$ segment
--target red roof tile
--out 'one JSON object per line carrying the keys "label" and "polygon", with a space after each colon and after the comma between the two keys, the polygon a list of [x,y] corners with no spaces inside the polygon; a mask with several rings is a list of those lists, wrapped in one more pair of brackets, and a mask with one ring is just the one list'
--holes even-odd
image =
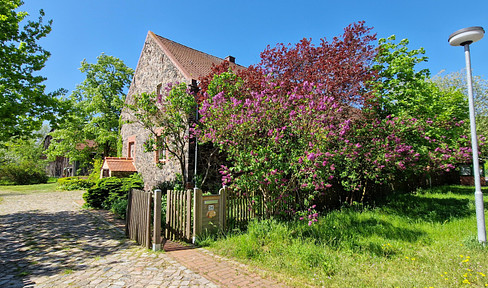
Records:
{"label": "red roof tile", "polygon": [[97,146],[96,142],[92,140],[87,139],[87,140],[84,141],[84,143],[80,143],[76,144],[76,149],[81,150],[85,149],[85,147],[93,148]]}
{"label": "red roof tile", "polygon": [[137,172],[137,171],[133,163],[133,159],[132,158],[120,157],[106,157],[104,161],[105,161],[105,163],[111,171],[122,172]]}
{"label": "red roof tile", "polygon": [[[150,31],[149,33],[157,42],[165,53],[181,71],[187,79],[194,79],[196,80],[202,77],[206,76],[212,72],[211,69],[213,65],[219,65],[225,60],[202,52],[188,47],[165,38],[157,35]],[[239,69],[246,68],[242,66],[234,63],[230,63],[231,67]]]}

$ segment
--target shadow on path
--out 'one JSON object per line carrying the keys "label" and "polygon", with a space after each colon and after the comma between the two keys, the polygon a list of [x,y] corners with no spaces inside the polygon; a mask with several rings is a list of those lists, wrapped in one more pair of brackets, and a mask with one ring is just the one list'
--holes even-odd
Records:
{"label": "shadow on path", "polygon": [[7,215],[0,215],[0,287],[24,287],[34,284],[29,280],[31,276],[37,277],[54,275],[61,273],[69,273],[86,268],[85,260],[104,256],[116,252],[119,246],[125,242],[125,238],[106,224],[88,214],[88,211],[65,211],[50,213],[46,213],[35,210],[25,212],[20,212]]}

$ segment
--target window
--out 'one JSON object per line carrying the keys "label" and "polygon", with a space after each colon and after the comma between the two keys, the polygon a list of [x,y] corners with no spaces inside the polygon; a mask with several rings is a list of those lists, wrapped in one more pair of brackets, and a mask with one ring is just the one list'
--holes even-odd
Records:
{"label": "window", "polygon": [[156,156],[156,163],[165,163],[168,159],[168,155],[167,151],[164,146],[164,141],[166,141],[163,137],[159,136],[158,136],[156,140],[158,144],[157,143]]}
{"label": "window", "polygon": [[[474,176],[473,165],[471,164],[461,164],[463,165],[459,165],[459,175],[462,176]],[[480,176],[484,177],[485,175],[484,166],[484,162],[482,161],[481,160],[479,165],[480,171]]]}
{"label": "window", "polygon": [[135,143],[136,142],[132,141],[128,143],[128,151],[127,156],[130,158],[134,158],[135,154]]}
{"label": "window", "polygon": [[162,88],[162,83],[160,83],[157,85],[156,94],[157,95],[161,95],[162,91],[163,93]]}

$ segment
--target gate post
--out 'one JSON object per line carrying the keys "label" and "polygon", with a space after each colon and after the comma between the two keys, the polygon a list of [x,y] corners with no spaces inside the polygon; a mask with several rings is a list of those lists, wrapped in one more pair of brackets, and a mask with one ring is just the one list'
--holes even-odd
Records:
{"label": "gate post", "polygon": [[131,228],[131,221],[132,205],[132,195],[133,197],[132,189],[130,189],[128,193],[128,204],[126,210],[126,218],[125,233],[126,237],[130,238],[130,232],[129,232]]}
{"label": "gate post", "polygon": [[166,210],[165,229],[165,236],[164,234],[165,239],[170,240],[174,240],[169,238],[171,234],[170,232],[171,224],[171,208],[173,204],[172,203],[172,199],[171,195],[170,190],[167,190],[166,194],[167,196],[166,200],[167,202]]}
{"label": "gate post", "polygon": [[226,204],[227,196],[227,189],[225,185],[224,185],[222,189],[221,188],[219,192],[220,196],[219,217],[220,227],[222,231],[226,231],[226,218],[227,206],[226,208],[227,202]]}
{"label": "gate post", "polygon": [[202,190],[198,188],[194,188],[194,218],[192,243],[194,244],[196,240],[196,236],[201,234],[202,226],[202,215],[201,217],[202,211]]}
{"label": "gate post", "polygon": [[161,196],[162,191],[160,189],[156,189],[155,191],[154,189],[154,208],[153,237],[153,251],[157,251],[161,250],[161,200],[162,194]]}

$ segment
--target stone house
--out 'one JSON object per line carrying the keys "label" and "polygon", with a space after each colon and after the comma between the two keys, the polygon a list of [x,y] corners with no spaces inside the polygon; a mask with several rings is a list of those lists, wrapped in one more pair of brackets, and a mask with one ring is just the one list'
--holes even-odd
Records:
{"label": "stone house", "polygon": [[[133,97],[142,93],[154,93],[161,94],[168,83],[184,83],[197,89],[198,79],[209,74],[214,65],[218,65],[225,61],[229,61],[231,67],[243,67],[235,64],[235,58],[230,56],[224,59],[219,58],[196,50],[157,35],[149,30],[144,44],[133,79],[126,98],[126,103],[133,103]],[[166,151],[144,152],[143,144],[150,137],[154,137],[138,123],[131,123],[132,117],[128,111],[124,109],[121,114],[122,121],[121,134],[123,144],[122,149],[122,156],[132,160],[135,168],[143,177],[146,189],[151,189],[160,182],[174,180],[177,172],[181,171],[177,160],[169,157]],[[187,162],[186,173],[189,179],[193,179],[195,163],[195,147],[189,143],[186,148]],[[159,162],[165,162],[161,169],[157,166]]]}

